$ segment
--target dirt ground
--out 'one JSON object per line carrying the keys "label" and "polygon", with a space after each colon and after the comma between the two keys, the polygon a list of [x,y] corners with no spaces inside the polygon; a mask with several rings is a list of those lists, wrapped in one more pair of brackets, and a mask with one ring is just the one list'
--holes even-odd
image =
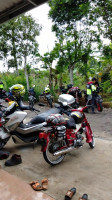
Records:
{"label": "dirt ground", "polygon": [[[10,151],[10,157],[14,154],[20,154],[22,158],[22,164],[16,166],[10,167],[6,167],[4,164],[5,160],[0,161],[2,168],[10,173],[19,177],[28,183],[33,180],[37,180],[41,182],[41,178],[47,177],[49,182],[48,183],[48,190],[44,192],[50,196],[57,200],[63,200],[65,195],[68,190],[74,187],[76,188],[76,193],[72,199],[74,200],[79,198],[83,193],[87,193],[90,200],[112,200],[112,109],[104,109],[102,113],[91,114],[91,113],[86,114],[89,121],[95,137],[95,141],[96,145],[94,149],[90,149],[89,145],[86,142],[83,147],[77,150],[72,151],[66,155],[62,163],[56,166],[51,166],[45,162],[41,151],[41,147],[38,143],[33,149],[33,144],[28,144],[20,145],[14,144],[11,139],[3,150]],[[36,115],[36,113],[28,111],[27,120],[32,117]],[[43,112],[45,110],[50,108],[48,107],[43,107],[39,108],[36,104],[34,108],[38,108]]]}

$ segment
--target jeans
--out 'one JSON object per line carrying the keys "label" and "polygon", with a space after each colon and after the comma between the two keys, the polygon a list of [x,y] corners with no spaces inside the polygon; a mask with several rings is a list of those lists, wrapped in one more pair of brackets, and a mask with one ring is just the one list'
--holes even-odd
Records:
{"label": "jeans", "polygon": [[92,112],[94,112],[95,102],[95,95],[93,93],[92,98]]}

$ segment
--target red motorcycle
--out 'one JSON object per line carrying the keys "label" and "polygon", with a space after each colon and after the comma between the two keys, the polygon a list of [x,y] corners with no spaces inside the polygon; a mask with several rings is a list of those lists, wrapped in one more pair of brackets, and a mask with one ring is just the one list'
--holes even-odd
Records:
{"label": "red motorcycle", "polygon": [[41,142],[42,146],[41,151],[43,152],[43,156],[46,162],[50,164],[51,165],[56,165],[60,163],[64,158],[66,154],[67,153],[73,150],[83,146],[84,142],[84,137],[83,133],[85,134],[86,140],[86,141],[92,149],[95,147],[95,142],[93,134],[89,123],[83,111],[87,109],[87,106],[84,107],[79,109],[74,109],[70,110],[70,116],[68,120],[65,120],[63,116],[59,114],[53,114],[49,116],[48,117],[46,120],[46,126],[44,132],[42,132],[39,134],[39,138]]}

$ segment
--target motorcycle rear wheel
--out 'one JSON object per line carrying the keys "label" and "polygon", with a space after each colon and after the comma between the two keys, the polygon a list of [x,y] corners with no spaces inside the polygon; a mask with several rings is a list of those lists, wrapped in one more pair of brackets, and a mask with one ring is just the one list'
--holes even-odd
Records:
{"label": "motorcycle rear wheel", "polygon": [[92,142],[89,143],[90,148],[92,148],[92,150],[95,146],[95,140],[93,136],[92,137]]}
{"label": "motorcycle rear wheel", "polygon": [[100,112],[104,111],[103,110],[103,106],[101,102],[98,102],[97,105],[97,110]]}
{"label": "motorcycle rear wheel", "polygon": [[45,152],[43,152],[43,156],[46,162],[49,164],[53,166],[58,164],[61,163],[65,156],[64,154],[62,155],[57,156],[53,156],[53,153],[50,152],[50,147],[54,141],[50,140],[48,144]]}

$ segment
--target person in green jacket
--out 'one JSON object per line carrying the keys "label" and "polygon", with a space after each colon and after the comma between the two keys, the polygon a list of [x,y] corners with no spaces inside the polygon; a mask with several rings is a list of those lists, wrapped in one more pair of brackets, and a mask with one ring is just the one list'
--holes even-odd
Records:
{"label": "person in green jacket", "polygon": [[2,81],[0,79],[0,98],[2,98],[2,94],[3,86],[4,86]]}
{"label": "person in green jacket", "polygon": [[97,83],[97,79],[94,77],[93,77],[91,82],[88,82],[87,87],[87,95],[88,101],[87,106],[90,100],[91,100],[92,106],[92,113],[95,114],[94,109],[95,101],[96,93]]}

